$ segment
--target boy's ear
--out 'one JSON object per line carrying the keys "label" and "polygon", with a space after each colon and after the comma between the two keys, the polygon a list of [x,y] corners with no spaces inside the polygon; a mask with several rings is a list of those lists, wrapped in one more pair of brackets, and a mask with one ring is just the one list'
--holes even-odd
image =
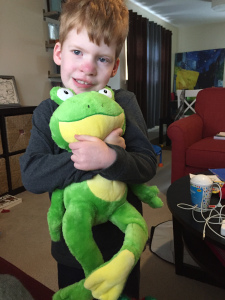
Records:
{"label": "boy's ear", "polygon": [[61,65],[61,45],[58,41],[55,45],[53,52],[53,59],[55,63],[55,64],[60,65]]}
{"label": "boy's ear", "polygon": [[116,74],[119,66],[120,60],[118,57],[113,68],[111,75],[111,77],[114,77]]}

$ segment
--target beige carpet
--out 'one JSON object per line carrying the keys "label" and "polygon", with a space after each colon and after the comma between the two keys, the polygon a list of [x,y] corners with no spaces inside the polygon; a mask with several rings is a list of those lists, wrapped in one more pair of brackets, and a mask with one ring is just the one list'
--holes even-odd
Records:
{"label": "beige carpet", "polygon": [[[0,256],[12,263],[25,272],[51,289],[57,291],[57,275],[56,264],[50,253],[50,240],[48,232],[46,217],[47,211],[50,203],[48,198],[48,194],[36,195],[29,192],[24,192],[18,195],[23,199],[23,203],[11,208],[10,213],[0,214]],[[204,300],[220,300],[225,298],[225,290],[214,287],[200,282],[176,275],[174,269],[173,265],[162,260],[151,253],[147,247],[142,256],[141,265],[141,297],[148,295],[153,296],[159,300],[189,300],[193,299]],[[160,223],[171,219],[171,215],[166,204],[166,192],[170,184],[170,168],[171,164],[170,160],[171,152],[163,149],[163,160],[164,166],[158,169],[157,173],[151,183],[157,185],[161,191],[160,195],[165,204],[162,209],[154,210],[144,204],[144,216],[148,224],[150,230],[151,226],[155,226]],[[40,300],[46,299],[36,299]]]}

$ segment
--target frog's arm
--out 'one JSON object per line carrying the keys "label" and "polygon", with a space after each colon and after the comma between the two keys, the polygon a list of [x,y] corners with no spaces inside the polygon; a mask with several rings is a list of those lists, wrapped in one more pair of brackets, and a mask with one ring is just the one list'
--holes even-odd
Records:
{"label": "frog's arm", "polygon": [[131,184],[129,186],[133,192],[142,202],[147,203],[150,207],[155,208],[160,208],[163,206],[163,202],[162,201],[158,196],[159,191],[157,187],[158,186],[148,186],[145,184]]}

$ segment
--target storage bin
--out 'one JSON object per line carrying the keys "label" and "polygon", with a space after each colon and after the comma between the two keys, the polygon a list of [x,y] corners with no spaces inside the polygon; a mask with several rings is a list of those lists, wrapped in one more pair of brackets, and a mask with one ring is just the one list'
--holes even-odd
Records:
{"label": "storage bin", "polygon": [[24,155],[23,154],[22,152],[21,154],[13,155],[9,157],[10,171],[11,176],[11,180],[12,190],[16,189],[23,186],[21,175],[19,160],[20,156]]}
{"label": "storage bin", "polygon": [[7,178],[6,165],[5,160],[4,158],[0,158],[0,195],[4,194],[8,192],[8,182]]}
{"label": "storage bin", "polygon": [[29,142],[30,137],[30,133],[32,126],[32,114],[23,114],[25,115],[21,115],[9,116],[5,117],[6,129],[8,148],[8,152],[13,152],[21,150],[26,149],[27,146]]}

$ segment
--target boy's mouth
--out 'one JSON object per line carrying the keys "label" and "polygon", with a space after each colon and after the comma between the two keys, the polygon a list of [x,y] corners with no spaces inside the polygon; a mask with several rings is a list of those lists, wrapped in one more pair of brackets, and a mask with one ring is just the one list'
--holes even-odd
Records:
{"label": "boy's mouth", "polygon": [[75,79],[74,77],[74,80],[77,86],[83,88],[81,87],[86,87],[87,88],[88,87],[89,88],[93,86],[93,84],[89,82],[79,79]]}
{"label": "boy's mouth", "polygon": [[88,90],[93,88],[93,84],[90,82],[85,81],[80,79],[73,78],[74,84],[76,87],[77,88],[83,90]]}
{"label": "boy's mouth", "polygon": [[86,82],[81,80],[77,80],[75,79],[76,82],[80,84],[90,85],[90,84]]}

